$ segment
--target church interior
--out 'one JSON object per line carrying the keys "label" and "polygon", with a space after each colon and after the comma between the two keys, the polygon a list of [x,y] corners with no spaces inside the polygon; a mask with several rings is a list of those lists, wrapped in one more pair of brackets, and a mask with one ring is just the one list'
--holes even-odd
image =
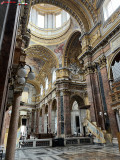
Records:
{"label": "church interior", "polygon": [[105,160],[116,160],[120,159],[120,68],[120,0],[13,0],[4,1],[0,0],[0,78],[0,158],[7,160],[58,160],[63,160],[67,159],[78,160],[101,160],[101,158]]}

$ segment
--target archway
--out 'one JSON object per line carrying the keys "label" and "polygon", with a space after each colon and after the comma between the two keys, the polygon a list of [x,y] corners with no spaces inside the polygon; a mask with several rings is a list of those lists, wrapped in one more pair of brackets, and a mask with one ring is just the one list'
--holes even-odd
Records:
{"label": "archway", "polygon": [[119,82],[120,80],[120,52],[118,53],[114,56],[114,58],[111,63],[110,70],[110,78],[115,82]]}
{"label": "archway", "polygon": [[111,105],[113,108],[116,116],[117,126],[118,124],[118,129],[120,132],[120,107],[119,109],[120,103],[119,104],[120,100],[120,52],[116,52],[118,53],[114,54],[111,60],[109,71],[110,82],[111,92],[112,90],[111,95],[112,101]]}
{"label": "archway", "polygon": [[79,136],[77,135],[85,136],[87,131],[85,127],[84,128],[84,124],[86,116],[86,109],[84,109],[84,103],[83,99],[79,96],[77,95],[73,95],[75,96],[72,96],[70,104],[71,110],[71,134],[74,136]]}
{"label": "archway", "polygon": [[75,64],[78,66],[79,66],[79,62],[77,58],[80,54],[81,52],[81,47],[82,49],[81,45],[81,41],[80,43],[79,39],[81,35],[81,32],[80,31],[76,31],[72,33],[67,42],[66,47],[64,51],[63,62],[63,66],[66,67],[70,67],[70,65]]}

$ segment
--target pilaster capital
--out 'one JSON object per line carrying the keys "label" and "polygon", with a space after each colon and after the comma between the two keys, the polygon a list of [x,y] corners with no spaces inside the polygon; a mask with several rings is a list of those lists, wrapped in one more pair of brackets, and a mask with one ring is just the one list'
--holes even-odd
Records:
{"label": "pilaster capital", "polygon": [[88,63],[85,67],[85,74],[88,75],[86,74],[90,74],[94,73],[95,69],[95,67],[92,63]]}
{"label": "pilaster capital", "polygon": [[106,67],[106,58],[104,54],[101,58],[99,58],[98,62],[100,66],[100,68],[102,68]]}
{"label": "pilaster capital", "polygon": [[49,99],[48,102],[49,106],[52,102],[52,99]]}
{"label": "pilaster capital", "polygon": [[71,92],[69,92],[71,91],[67,89],[63,89],[62,92],[63,92],[63,96],[69,96]]}
{"label": "pilaster capital", "polygon": [[60,90],[56,90],[56,96],[59,97],[60,95]]}

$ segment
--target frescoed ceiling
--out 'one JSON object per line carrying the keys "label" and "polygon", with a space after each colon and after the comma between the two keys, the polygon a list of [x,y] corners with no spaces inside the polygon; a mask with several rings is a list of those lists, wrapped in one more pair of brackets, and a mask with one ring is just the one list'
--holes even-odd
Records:
{"label": "frescoed ceiling", "polygon": [[27,55],[26,59],[26,63],[30,65],[35,73],[36,76],[35,81],[39,84],[44,83],[44,81],[46,77],[47,76],[50,80],[51,78],[51,72],[52,68],[57,68],[59,66],[57,58],[54,54],[53,52],[48,49],[42,46],[38,45],[34,45],[26,49],[26,51],[25,51]]}

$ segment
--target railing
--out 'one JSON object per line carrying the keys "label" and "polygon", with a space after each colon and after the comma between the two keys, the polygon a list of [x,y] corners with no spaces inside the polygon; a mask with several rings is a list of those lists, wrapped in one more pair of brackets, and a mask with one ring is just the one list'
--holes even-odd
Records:
{"label": "railing", "polygon": [[77,145],[88,144],[92,144],[93,143],[92,138],[88,137],[76,137],[72,138],[65,138],[64,140],[64,144],[65,146],[70,145]]}
{"label": "railing", "polygon": [[[44,147],[48,147],[48,146],[50,147],[55,145],[55,146],[59,146],[61,144],[57,143],[59,142],[59,138],[57,138],[56,145],[55,144],[54,145],[56,139],[52,139],[53,138],[49,139],[37,139],[31,140],[33,139],[29,140],[23,140],[25,141],[21,140],[19,142],[19,148],[32,147],[42,147],[40,146]],[[75,145],[88,144],[92,144],[93,142],[92,143],[92,138],[88,137],[72,137],[68,138],[65,138],[64,141],[64,146],[71,145]]]}
{"label": "railing", "polygon": [[98,142],[101,143],[106,143],[103,131],[96,126],[88,120],[86,118],[86,125],[88,129],[96,138],[97,140],[98,138]]}
{"label": "railing", "polygon": [[31,140],[33,139],[29,140],[23,140],[25,141],[21,140],[19,142],[19,148],[29,147],[33,147],[46,146],[52,146],[52,139],[37,139]]}

